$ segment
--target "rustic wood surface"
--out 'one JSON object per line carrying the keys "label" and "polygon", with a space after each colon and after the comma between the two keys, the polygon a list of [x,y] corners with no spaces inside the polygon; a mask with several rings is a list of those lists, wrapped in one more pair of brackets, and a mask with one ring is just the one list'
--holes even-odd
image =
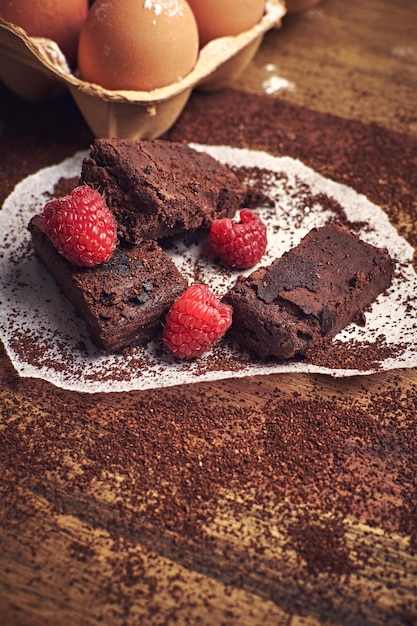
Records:
{"label": "rustic wood surface", "polygon": [[[38,381],[19,379],[0,347],[0,492],[0,623],[11,626],[210,624],[238,625],[417,625],[417,502],[416,456],[417,371],[409,369],[341,380],[309,375],[284,375],[238,379],[120,395],[77,395]],[[252,64],[234,87],[275,99],[413,137],[417,137],[417,6],[415,0],[326,0],[305,13],[286,16],[282,29],[269,33]],[[1,88],[0,111],[2,201],[20,176],[88,145],[91,136],[68,97],[49,104],[51,119],[44,117],[41,104],[27,105]],[[274,473],[281,462],[267,439],[272,426],[288,447],[281,475]],[[412,237],[417,235],[413,211],[404,209],[398,226]],[[61,115],[61,131],[44,143],[41,139],[56,115]],[[252,448],[262,437],[264,455],[257,471]],[[226,478],[209,483],[217,464]],[[269,475],[264,460],[268,454],[272,462]]]}

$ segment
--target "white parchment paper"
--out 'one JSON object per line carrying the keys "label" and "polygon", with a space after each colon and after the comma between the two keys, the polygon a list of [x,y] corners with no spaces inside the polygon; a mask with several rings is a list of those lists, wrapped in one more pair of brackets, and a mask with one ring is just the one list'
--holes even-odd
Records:
{"label": "white parchment paper", "polygon": [[[366,327],[359,327],[352,324],[336,337],[336,341],[365,348],[382,339],[391,355],[367,369],[350,369],[342,361],[338,370],[303,362],[278,362],[263,364],[223,342],[195,362],[179,362],[164,352],[159,340],[143,348],[130,349],[126,354],[106,356],[100,353],[90,341],[84,325],[33,252],[27,227],[30,218],[41,211],[59,179],[78,176],[86,153],[80,152],[57,165],[43,169],[20,182],[6,200],[0,214],[0,337],[19,376],[40,378],[67,389],[87,393],[137,390],[242,376],[286,372],[316,372],[339,376],[348,376],[417,365],[416,311],[417,277],[411,263],[413,249],[395,230],[382,210],[352,189],[324,178],[300,162],[288,157],[275,157],[266,153],[223,146],[203,146],[193,144],[194,148],[208,152],[220,161],[236,167],[251,168],[255,166],[266,173],[268,195],[275,199],[275,208],[260,206],[259,211],[268,228],[268,251],[261,264],[267,264],[300,241],[311,228],[322,225],[334,214],[320,202],[320,194],[332,198],[342,207],[349,221],[361,223],[360,236],[371,244],[388,248],[397,263],[398,271],[389,292],[379,297],[366,317]],[[205,237],[194,243],[185,245],[181,236],[168,251],[179,268],[191,283],[197,280],[208,284],[214,293],[221,295],[236,281],[237,273],[220,271],[207,254]],[[306,196],[317,199],[306,208]]]}

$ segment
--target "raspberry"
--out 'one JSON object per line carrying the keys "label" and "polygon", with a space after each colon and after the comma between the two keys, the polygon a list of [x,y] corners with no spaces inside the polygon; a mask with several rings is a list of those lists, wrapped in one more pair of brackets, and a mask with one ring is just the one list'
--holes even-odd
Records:
{"label": "raspberry", "polygon": [[99,192],[86,186],[81,186],[73,189],[70,195],[53,200],[47,203],[43,209],[42,216],[45,232],[59,252],[68,260],[76,265],[90,267],[108,261],[114,252],[117,238],[116,224],[113,216]]}
{"label": "raspberry", "polygon": [[243,209],[240,213],[240,222],[226,218],[215,220],[211,225],[209,236],[209,242],[211,247],[214,252],[225,264],[238,269],[245,269],[251,267],[260,261],[266,250],[267,244],[266,226],[258,216],[248,209]]}
{"label": "raspberry", "polygon": [[180,359],[185,359],[199,356],[222,338],[232,321],[232,309],[229,305],[221,303],[209,290],[204,284],[194,284],[175,300],[166,317],[163,335],[163,341],[170,352]]}

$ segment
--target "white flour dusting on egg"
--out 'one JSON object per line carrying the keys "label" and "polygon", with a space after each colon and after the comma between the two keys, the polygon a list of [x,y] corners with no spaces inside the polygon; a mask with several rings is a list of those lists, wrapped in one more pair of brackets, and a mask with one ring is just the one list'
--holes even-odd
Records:
{"label": "white flour dusting on egg", "polygon": [[161,15],[163,12],[169,17],[173,17],[182,13],[182,7],[178,0],[144,0],[144,8],[153,11],[154,15],[157,16]]}

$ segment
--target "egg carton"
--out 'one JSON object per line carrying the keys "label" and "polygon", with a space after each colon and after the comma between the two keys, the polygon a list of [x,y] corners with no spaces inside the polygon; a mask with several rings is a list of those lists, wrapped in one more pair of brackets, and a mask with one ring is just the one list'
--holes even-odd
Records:
{"label": "egg carton", "polygon": [[84,81],[69,69],[65,58],[56,43],[48,39],[28,36],[24,30],[0,18],[0,79],[13,91],[26,99],[39,100],[69,90],[86,122],[96,137],[113,137],[133,139],[150,139],[159,137],[172,126],[181,114],[194,88],[210,91],[219,90],[231,84],[245,69],[256,53],[266,32],[273,28],[279,28],[286,9],[284,0],[267,0],[264,16],[254,27],[236,36],[217,38],[201,48],[195,68],[185,77],[174,84],[148,92],[138,91],[118,91],[105,89],[98,85]]}

